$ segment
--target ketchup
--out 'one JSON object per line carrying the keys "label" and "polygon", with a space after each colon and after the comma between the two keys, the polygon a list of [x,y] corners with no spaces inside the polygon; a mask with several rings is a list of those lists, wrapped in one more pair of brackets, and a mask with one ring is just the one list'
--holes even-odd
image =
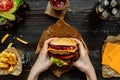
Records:
{"label": "ketchup", "polygon": [[65,0],[53,0],[52,4],[54,7],[61,8],[65,6]]}

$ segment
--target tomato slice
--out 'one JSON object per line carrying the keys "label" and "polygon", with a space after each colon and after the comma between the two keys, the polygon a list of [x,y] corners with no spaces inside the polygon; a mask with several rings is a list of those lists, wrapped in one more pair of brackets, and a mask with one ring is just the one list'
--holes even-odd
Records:
{"label": "tomato slice", "polygon": [[52,45],[50,45],[51,48],[59,50],[62,50],[62,46]]}
{"label": "tomato slice", "polygon": [[73,46],[65,46],[64,45],[63,50],[74,50],[76,48]]}
{"label": "tomato slice", "polygon": [[50,45],[51,48],[58,50],[74,50],[75,48],[75,46],[64,46],[54,45]]}
{"label": "tomato slice", "polygon": [[65,60],[63,59],[68,59],[72,58],[76,56],[76,54],[71,54],[67,55],[51,55],[54,57],[58,59]]}
{"label": "tomato slice", "polygon": [[8,11],[11,7],[12,9],[13,4],[13,0],[0,0],[0,11]]}

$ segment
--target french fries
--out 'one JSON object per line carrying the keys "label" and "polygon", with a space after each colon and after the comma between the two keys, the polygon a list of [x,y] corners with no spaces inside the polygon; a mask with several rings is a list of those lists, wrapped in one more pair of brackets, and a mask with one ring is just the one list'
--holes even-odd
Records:
{"label": "french fries", "polygon": [[5,63],[9,61],[8,58],[4,57],[1,57],[0,60],[0,62],[4,62]]}
{"label": "french fries", "polygon": [[4,43],[6,40],[10,35],[11,34],[6,34],[6,36],[5,34],[1,40],[1,43]]}
{"label": "french fries", "polygon": [[14,67],[17,63],[17,57],[14,53],[6,51],[3,51],[0,55],[0,69],[7,69],[8,72],[12,72],[14,69]]}
{"label": "french fries", "polygon": [[8,48],[12,47],[13,43],[8,43],[10,44],[6,47]]}
{"label": "french fries", "polygon": [[10,66],[8,70],[10,72],[12,72],[14,70],[14,66]]}
{"label": "french fries", "polygon": [[9,64],[2,62],[0,62],[0,68],[5,68],[3,69],[9,68]]}
{"label": "french fries", "polygon": [[[6,33],[8,34],[6,34],[2,37],[1,41],[2,45],[7,39],[10,35],[11,34]],[[28,44],[28,42],[18,37],[16,37],[16,40],[24,44]],[[14,43],[10,43],[7,48],[11,47],[13,44]]]}
{"label": "french fries", "polygon": [[18,37],[16,39],[20,42],[24,44],[28,44],[28,42]]}

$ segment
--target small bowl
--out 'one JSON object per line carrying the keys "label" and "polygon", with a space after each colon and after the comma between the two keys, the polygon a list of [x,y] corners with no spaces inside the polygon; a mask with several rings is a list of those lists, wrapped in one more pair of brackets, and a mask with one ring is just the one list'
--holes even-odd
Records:
{"label": "small bowl", "polygon": [[53,9],[56,10],[62,10],[68,7],[69,5],[69,0],[50,0],[50,3]]}

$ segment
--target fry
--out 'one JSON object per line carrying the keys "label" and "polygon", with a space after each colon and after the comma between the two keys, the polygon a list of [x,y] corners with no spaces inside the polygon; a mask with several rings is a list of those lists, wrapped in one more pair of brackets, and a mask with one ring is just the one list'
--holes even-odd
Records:
{"label": "fry", "polygon": [[24,44],[28,44],[28,42],[24,40],[20,39],[22,38],[17,37],[17,40],[22,43]]}
{"label": "fry", "polygon": [[6,48],[8,48],[12,47],[13,43],[9,43],[8,47]]}
{"label": "fry", "polygon": [[11,67],[7,70],[10,72],[12,72],[14,70],[14,66],[9,66]]}
{"label": "fry", "polygon": [[1,43],[4,43],[6,40],[10,35],[11,34],[6,34],[6,36],[5,34],[1,40]]}
{"label": "fry", "polygon": [[8,64],[1,62],[0,63],[0,68],[9,68],[9,64]]}
{"label": "fry", "polygon": [[9,62],[8,58],[4,57],[1,57],[0,60],[0,62],[5,62],[3,63]]}
{"label": "fry", "polygon": [[17,59],[15,55],[11,53],[8,53],[11,55],[7,56],[9,61],[8,63],[11,65],[15,65],[17,63]]}
{"label": "fry", "polygon": [[11,55],[13,58],[14,62],[17,62],[17,56],[15,54],[11,53]]}
{"label": "fry", "polygon": [[[8,51],[3,51],[0,55],[0,69],[6,70],[11,73],[13,70],[14,72],[14,67],[16,66],[17,62],[17,55],[12,52]],[[9,46],[13,44],[11,42],[11,44]]]}

